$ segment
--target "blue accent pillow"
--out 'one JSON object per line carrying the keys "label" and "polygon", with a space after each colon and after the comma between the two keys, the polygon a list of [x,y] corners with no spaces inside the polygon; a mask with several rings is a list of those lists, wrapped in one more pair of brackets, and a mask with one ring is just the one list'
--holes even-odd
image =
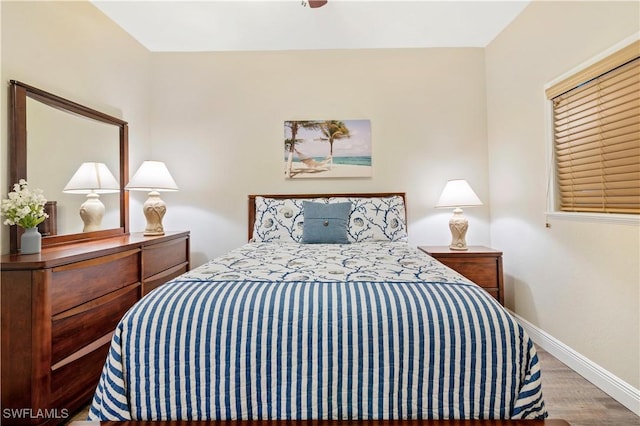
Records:
{"label": "blue accent pillow", "polygon": [[303,215],[304,217],[302,243],[345,244],[350,243],[347,230],[351,209],[351,203],[347,202],[328,204],[305,201],[303,204]]}

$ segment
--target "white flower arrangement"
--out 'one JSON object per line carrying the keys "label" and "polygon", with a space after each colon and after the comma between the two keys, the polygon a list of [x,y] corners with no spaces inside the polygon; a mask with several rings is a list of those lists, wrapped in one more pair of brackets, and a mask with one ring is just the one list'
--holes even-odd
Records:
{"label": "white flower arrangement", "polygon": [[0,215],[6,217],[4,225],[17,225],[23,228],[33,228],[44,221],[48,216],[45,212],[44,208],[46,201],[43,195],[43,191],[39,189],[30,190],[26,180],[20,179],[19,183],[14,184],[13,191],[8,194],[8,199],[2,200],[0,207]]}

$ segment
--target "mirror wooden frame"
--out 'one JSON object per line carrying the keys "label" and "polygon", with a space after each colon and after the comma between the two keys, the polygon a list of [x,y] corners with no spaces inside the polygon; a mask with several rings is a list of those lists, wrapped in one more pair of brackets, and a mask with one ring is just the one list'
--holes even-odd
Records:
{"label": "mirror wooden frame", "polygon": [[[83,233],[43,236],[42,241],[42,247],[99,239],[129,234],[129,194],[124,188],[128,178],[128,123],[120,119],[106,114],[45,91],[14,80],[10,80],[9,103],[9,154],[8,158],[9,180],[11,187],[21,179],[27,179],[27,97],[59,110],[119,127],[119,173],[120,195],[120,226],[116,228]],[[22,230],[17,226],[10,226],[10,253],[14,254],[19,252],[19,243]]]}

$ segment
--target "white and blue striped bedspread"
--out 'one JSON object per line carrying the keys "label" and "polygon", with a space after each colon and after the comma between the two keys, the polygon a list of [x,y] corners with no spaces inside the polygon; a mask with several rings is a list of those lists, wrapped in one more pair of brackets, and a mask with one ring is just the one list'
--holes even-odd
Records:
{"label": "white and blue striped bedspread", "polygon": [[[149,294],[128,312],[118,326],[88,418],[93,420],[315,419],[500,418],[545,418],[546,412],[542,396],[538,359],[531,340],[513,318],[480,288],[404,242],[356,247],[291,246],[288,250],[273,252],[274,245],[249,244],[178,278]],[[263,280],[262,273],[293,275],[286,271],[296,250],[318,252],[302,254],[305,266],[328,254],[332,266],[314,269],[331,275],[332,280],[320,279],[324,274],[311,268],[304,281],[292,279]],[[367,250],[367,257],[382,270],[377,279],[343,280],[334,278],[372,272],[362,258],[347,266],[342,258],[350,250]],[[256,253],[262,250],[272,261],[259,267]],[[231,280],[226,277],[233,273],[243,278]],[[388,273],[394,279],[381,279]]]}

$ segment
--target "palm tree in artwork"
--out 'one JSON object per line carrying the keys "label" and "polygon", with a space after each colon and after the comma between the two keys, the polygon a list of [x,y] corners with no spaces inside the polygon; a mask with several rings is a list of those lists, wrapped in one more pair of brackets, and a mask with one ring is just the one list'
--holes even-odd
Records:
{"label": "palm tree in artwork", "polygon": [[350,132],[344,122],[337,120],[329,120],[321,123],[320,128],[323,136],[319,140],[324,140],[328,142],[330,146],[330,165],[333,166],[333,145],[334,141],[344,139],[350,138],[351,136]]}
{"label": "palm tree in artwork", "polygon": [[321,122],[317,121],[285,121],[285,127],[290,129],[290,136],[288,139],[285,134],[285,151],[288,155],[287,164],[285,171],[286,177],[291,177],[291,171],[296,143],[302,142],[304,139],[298,139],[297,136],[298,131],[302,128],[307,129],[316,130],[320,128]]}

